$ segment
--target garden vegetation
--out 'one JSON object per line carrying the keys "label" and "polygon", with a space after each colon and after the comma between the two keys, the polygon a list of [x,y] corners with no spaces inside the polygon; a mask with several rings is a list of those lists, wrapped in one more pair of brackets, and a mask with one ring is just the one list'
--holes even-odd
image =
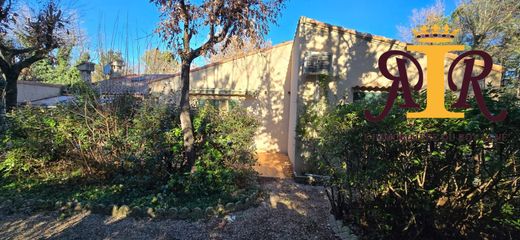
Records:
{"label": "garden vegetation", "polygon": [[[320,169],[320,173],[331,177],[326,190],[332,206],[332,214],[351,226],[368,239],[460,239],[464,238],[513,239],[520,234],[520,196],[518,191],[520,146],[520,122],[519,99],[514,95],[488,88],[486,101],[490,110],[495,113],[504,108],[510,113],[505,121],[493,123],[482,116],[476,103],[472,102],[472,108],[465,110],[465,119],[406,119],[406,112],[411,110],[396,107],[404,101],[395,104],[392,112],[384,121],[377,123],[366,121],[363,114],[365,110],[380,112],[377,106],[384,106],[384,99],[379,98],[333,107],[322,113],[310,110],[300,121],[312,124],[307,127],[300,127],[299,134],[308,165]],[[430,139],[424,138],[412,140],[400,139],[377,139],[377,134],[412,136],[428,134],[440,136],[470,134],[471,138]],[[419,95],[424,107],[424,94]],[[454,95],[449,100],[454,102]]]}
{"label": "garden vegetation", "polygon": [[7,117],[8,129],[0,141],[0,198],[11,200],[14,205],[24,206],[27,200],[40,199],[51,202],[77,201],[92,204],[113,204],[143,207],[163,208],[185,206],[202,208],[222,202],[237,200],[255,187],[255,173],[252,167],[255,161],[253,138],[258,125],[256,120],[239,107],[223,112],[207,106],[193,110],[197,162],[186,171],[187,162],[183,154],[182,133],[178,116],[179,110],[173,106],[159,103],[153,100],[140,100],[128,95],[120,96],[111,103],[99,104],[95,93],[87,86],[80,83],[72,91],[81,92],[76,102],[54,108],[43,108],[30,106],[15,108]]}

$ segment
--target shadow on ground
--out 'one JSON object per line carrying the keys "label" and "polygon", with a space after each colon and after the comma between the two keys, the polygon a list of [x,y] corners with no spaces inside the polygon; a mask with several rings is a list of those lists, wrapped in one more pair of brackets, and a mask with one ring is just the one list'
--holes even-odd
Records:
{"label": "shadow on ground", "polygon": [[335,239],[334,233],[328,225],[327,220],[329,209],[323,188],[297,184],[290,180],[261,179],[261,184],[267,195],[259,206],[242,211],[233,213],[223,218],[212,218],[192,222],[180,220],[159,220],[127,218],[123,219],[115,219],[111,217],[85,212],[61,219],[58,212],[54,212],[29,215],[19,213],[8,215],[0,212],[0,238],[5,239]]}

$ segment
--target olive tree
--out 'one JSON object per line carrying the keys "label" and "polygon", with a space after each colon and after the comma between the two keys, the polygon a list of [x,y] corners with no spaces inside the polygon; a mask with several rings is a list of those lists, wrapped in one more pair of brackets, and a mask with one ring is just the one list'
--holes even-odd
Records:
{"label": "olive tree", "polygon": [[281,10],[284,6],[284,0],[206,0],[200,1],[178,0],[149,0],[160,8],[161,16],[161,22],[157,30],[167,45],[176,51],[181,61],[180,104],[180,118],[183,135],[185,156],[187,161],[186,169],[190,169],[194,165],[196,156],[194,145],[194,135],[190,112],[189,98],[190,78],[190,70],[193,60],[210,52],[214,52],[216,44],[222,44],[224,50],[234,37],[238,39],[247,39],[265,36],[268,32],[269,24],[276,22]]}

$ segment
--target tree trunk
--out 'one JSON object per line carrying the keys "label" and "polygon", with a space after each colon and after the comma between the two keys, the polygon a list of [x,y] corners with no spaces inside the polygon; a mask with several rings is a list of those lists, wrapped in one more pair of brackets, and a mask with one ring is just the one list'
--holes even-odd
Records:
{"label": "tree trunk", "polygon": [[194,146],[194,135],[191,117],[190,114],[189,91],[190,73],[190,68],[191,62],[183,59],[182,61],[181,74],[181,85],[180,108],[181,111],[180,116],[181,128],[183,133],[184,147],[185,156],[187,161],[185,168],[185,170],[191,170],[195,163],[196,156]]}
{"label": "tree trunk", "polygon": [[15,72],[11,73],[4,73],[5,79],[7,83],[5,89],[5,99],[6,111],[8,112],[14,108],[17,104],[17,80],[19,76],[19,73]]}
{"label": "tree trunk", "polygon": [[6,82],[2,75],[1,77],[0,75],[0,136],[2,135],[7,128],[6,125],[6,113],[5,96]]}

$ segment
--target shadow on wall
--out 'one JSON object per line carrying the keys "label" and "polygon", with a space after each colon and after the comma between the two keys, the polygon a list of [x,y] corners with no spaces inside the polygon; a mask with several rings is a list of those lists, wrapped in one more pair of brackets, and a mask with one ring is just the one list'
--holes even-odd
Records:
{"label": "shadow on wall", "polygon": [[[289,110],[289,101],[288,94],[290,86],[288,72],[291,46],[288,42],[281,44],[254,54],[209,65],[193,70],[191,74],[190,89],[219,89],[234,90],[252,93],[258,93],[253,96],[249,95],[232,97],[220,95],[200,96],[209,98],[220,99],[233,98],[239,100],[244,108],[257,117],[260,124],[256,139],[257,150],[261,152],[280,152],[287,153],[287,134]],[[155,85],[160,87],[153,92],[159,92],[165,95],[170,94],[174,96],[178,95],[178,91],[174,90],[178,84],[171,82],[167,84],[161,83]],[[181,81],[178,77],[168,81]]]}
{"label": "shadow on wall", "polygon": [[[392,49],[404,50],[404,46],[396,41],[383,41],[374,39],[371,35],[357,32],[342,31],[332,26],[323,26],[304,22],[301,26],[299,36],[302,52],[300,58],[304,58],[307,51],[332,53],[331,72],[327,78],[325,87],[319,85],[321,80],[315,76],[305,76],[301,65],[300,74],[301,78],[299,83],[297,123],[298,122],[296,146],[296,159],[303,166],[297,166],[295,170],[300,174],[311,173],[319,173],[317,166],[311,165],[310,162],[318,162],[320,159],[309,159],[318,150],[316,147],[319,141],[319,136],[313,136],[312,132],[315,132],[312,125],[308,124],[313,119],[299,119],[303,116],[307,117],[309,111],[320,107],[320,100],[325,99],[328,106],[335,106],[341,102],[353,102],[353,86],[376,86],[389,87],[393,82],[383,77],[378,68],[378,60],[381,54]],[[390,71],[395,74],[397,70],[396,61],[392,59],[388,62]],[[418,74],[411,72],[410,79],[416,80]]]}
{"label": "shadow on wall", "polygon": [[[305,23],[302,25],[303,31],[303,38],[306,42],[301,45],[303,51],[325,51],[332,54],[332,63],[331,80],[328,86],[332,93],[329,97],[332,104],[337,104],[339,100],[345,100],[352,101],[352,87],[359,86],[374,86],[389,87],[392,82],[384,77],[380,72],[378,66],[378,60],[381,54],[389,50],[395,49],[404,50],[404,46],[396,40],[392,40],[384,41],[376,39],[369,34],[357,32],[353,33],[339,30],[332,26],[322,26],[310,25]],[[398,72],[395,57],[388,61],[389,69],[392,73]],[[304,78],[304,84],[312,84],[317,79],[308,78]],[[414,70],[409,75],[413,82],[417,77]]]}
{"label": "shadow on wall", "polygon": [[[245,101],[243,106],[247,108],[250,112],[257,116],[260,122],[260,126],[257,134],[258,138],[256,139],[258,151],[275,152],[280,152],[287,153],[287,135],[289,112],[289,99],[288,94],[290,87],[290,79],[288,79],[288,74],[290,53],[286,55],[286,51],[272,51],[267,54],[261,54],[261,58],[265,59],[261,67],[252,62],[246,65],[260,69],[260,75],[255,77],[260,80],[257,88],[258,96],[254,99],[250,98]],[[248,76],[247,81],[252,78]]]}
{"label": "shadow on wall", "polygon": [[198,81],[204,81],[203,86],[207,88],[218,88],[238,90],[244,90],[250,92],[256,92],[257,96],[245,96],[241,101],[242,106],[246,108],[249,112],[256,116],[260,124],[255,141],[257,146],[257,150],[261,152],[287,152],[287,131],[288,125],[289,103],[288,98],[284,95],[288,92],[287,73],[289,62],[290,53],[284,52],[285,46],[276,46],[270,50],[230,61],[220,64],[213,68],[211,77],[207,74],[201,74],[200,78],[194,79],[194,86],[201,85]]}

